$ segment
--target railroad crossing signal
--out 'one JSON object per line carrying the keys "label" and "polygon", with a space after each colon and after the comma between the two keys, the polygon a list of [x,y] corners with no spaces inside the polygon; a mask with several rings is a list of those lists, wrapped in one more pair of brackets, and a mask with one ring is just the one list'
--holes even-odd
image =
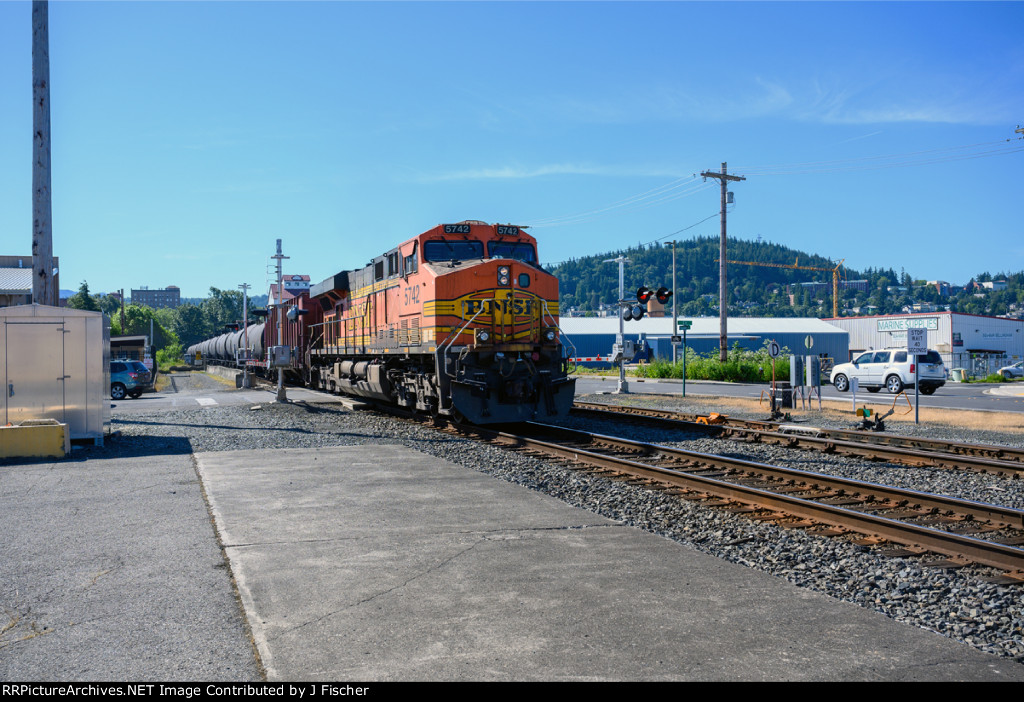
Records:
{"label": "railroad crossing signal", "polygon": [[623,321],[640,320],[646,315],[646,305],[654,296],[660,304],[665,305],[674,293],[666,287],[662,286],[656,292],[645,286],[641,286],[636,293],[636,303],[625,301],[621,301],[623,308],[621,313]]}
{"label": "railroad crossing signal", "polygon": [[653,294],[651,290],[645,286],[641,286],[637,291],[636,296],[637,303],[624,302],[621,313],[623,321],[639,321],[645,316],[646,310],[644,306],[649,300]]}

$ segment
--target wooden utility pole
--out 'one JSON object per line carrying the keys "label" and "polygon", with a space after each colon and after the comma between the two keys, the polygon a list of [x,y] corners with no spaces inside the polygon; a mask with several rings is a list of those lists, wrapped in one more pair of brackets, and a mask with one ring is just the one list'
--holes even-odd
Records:
{"label": "wooden utility pole", "polygon": [[720,292],[719,297],[720,319],[720,362],[726,362],[728,346],[727,339],[727,316],[726,259],[726,221],[727,185],[729,181],[742,181],[746,178],[727,174],[727,164],[723,161],[720,174],[708,171],[701,174],[705,179],[709,177],[719,179],[721,186],[721,203],[720,220],[721,224],[720,243]]}
{"label": "wooden utility pole", "polygon": [[52,242],[52,226],[50,154],[50,108],[48,41],[48,3],[44,0],[34,0],[32,11],[33,136],[33,238],[32,242],[33,266],[33,303],[54,306],[58,304],[57,293],[55,289]]}

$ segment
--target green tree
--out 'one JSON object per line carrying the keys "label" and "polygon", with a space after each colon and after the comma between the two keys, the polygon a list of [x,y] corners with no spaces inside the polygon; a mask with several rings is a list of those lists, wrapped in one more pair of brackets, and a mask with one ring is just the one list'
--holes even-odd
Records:
{"label": "green tree", "polygon": [[67,302],[67,307],[75,309],[94,311],[102,311],[98,302],[90,293],[87,281],[82,281],[78,292],[70,297]]}
{"label": "green tree", "polygon": [[115,336],[150,335],[151,321],[154,336],[153,345],[158,349],[180,343],[178,337],[172,332],[164,328],[155,318],[153,309],[143,305],[131,304],[125,307],[125,323],[123,328],[121,325],[120,314],[111,320],[111,334]]}
{"label": "green tree", "polygon": [[221,290],[211,286],[210,291],[210,297],[203,302],[203,310],[211,330],[215,332],[222,331],[224,326],[228,324],[241,321],[243,310],[243,294],[236,290]]}
{"label": "green tree", "polygon": [[98,298],[98,303],[101,311],[109,317],[113,318],[115,315],[119,315],[121,304],[121,300],[113,295],[107,294]]}

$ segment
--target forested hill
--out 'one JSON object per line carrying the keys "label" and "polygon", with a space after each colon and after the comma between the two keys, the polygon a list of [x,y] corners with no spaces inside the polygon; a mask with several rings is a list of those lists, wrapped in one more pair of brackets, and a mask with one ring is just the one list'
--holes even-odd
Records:
{"label": "forested hill", "polygon": [[[777,244],[728,238],[727,246],[728,260],[828,269],[821,271],[735,264],[728,265],[729,308],[732,316],[832,316],[831,269],[839,262]],[[995,279],[1008,281],[1007,291],[987,291],[983,297],[976,297],[976,291],[956,288],[947,296],[906,270],[880,269],[855,270],[841,267],[840,281],[867,280],[860,291],[849,287],[840,291],[840,314],[868,313],[897,313],[913,303],[933,304],[944,310],[946,304],[956,311],[980,314],[1009,314],[1024,306],[1024,273],[998,275]],[[672,289],[672,245],[654,245],[578,258],[547,267],[560,281],[560,305],[564,315],[573,309],[580,314],[593,314],[603,306],[614,306],[618,298],[618,264],[604,261],[624,255],[631,260],[625,267],[625,296],[630,299],[641,285],[656,289],[663,285]],[[719,238],[709,237],[677,242],[675,297],[680,316],[717,315]],[[816,281],[828,284],[825,288],[799,285]],[[993,281],[985,272],[971,281]]]}

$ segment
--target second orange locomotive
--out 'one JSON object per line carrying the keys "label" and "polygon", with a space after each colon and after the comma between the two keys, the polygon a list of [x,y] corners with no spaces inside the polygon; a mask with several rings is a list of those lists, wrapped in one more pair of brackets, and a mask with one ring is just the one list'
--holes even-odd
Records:
{"label": "second orange locomotive", "polygon": [[518,226],[471,221],[439,225],[382,254],[362,269],[340,272],[310,289],[310,299],[319,303],[323,321],[310,326],[310,342],[304,361],[309,384],[327,390],[371,398],[437,414],[449,415],[479,423],[511,422],[566,414],[572,405],[575,381],[569,377],[558,324],[558,279],[539,268],[535,239]]}

